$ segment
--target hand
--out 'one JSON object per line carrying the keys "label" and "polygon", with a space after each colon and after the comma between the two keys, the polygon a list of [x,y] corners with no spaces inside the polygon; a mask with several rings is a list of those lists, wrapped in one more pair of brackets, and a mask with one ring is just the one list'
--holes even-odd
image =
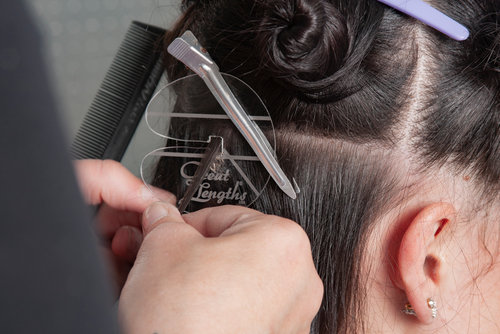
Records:
{"label": "hand", "polygon": [[145,212],[143,219],[144,240],[120,298],[119,312],[128,333],[309,333],[311,323],[321,304],[323,291],[323,286],[314,266],[309,241],[305,233],[298,224],[283,218],[266,215],[246,208],[229,206],[206,209],[182,217],[173,205],[156,203]]}
{"label": "hand", "polygon": [[105,252],[109,255],[114,266],[115,279],[120,290],[134,261],[142,241],[141,216],[149,205],[159,200],[175,203],[175,196],[167,192],[157,189],[154,194],[144,185],[142,181],[133,175],[119,163],[111,160],[81,160],[74,163],[76,172],[82,193],[87,203],[91,205],[101,205],[97,218],[98,225],[97,229],[105,247]]}

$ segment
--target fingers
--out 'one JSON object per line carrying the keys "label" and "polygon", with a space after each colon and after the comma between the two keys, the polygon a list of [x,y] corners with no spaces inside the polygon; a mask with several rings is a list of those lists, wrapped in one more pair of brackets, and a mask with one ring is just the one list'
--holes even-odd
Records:
{"label": "fingers", "polygon": [[143,239],[141,231],[138,228],[129,226],[124,226],[119,228],[114,236],[111,244],[111,248],[114,254],[125,261],[131,264],[135,261],[136,257],[141,245]]}
{"label": "fingers", "polygon": [[105,203],[114,208],[121,210],[125,210],[138,212],[142,212],[151,204],[158,200],[171,203],[175,203],[175,196],[163,190],[155,189],[155,195],[143,184],[142,180],[138,179],[119,163],[111,160],[81,160],[75,162],[75,169],[83,195],[88,203],[94,205]]}
{"label": "fingers", "polygon": [[138,228],[140,231],[141,227],[141,223],[142,213],[138,212],[128,211],[123,211],[113,208],[106,204],[105,204],[100,207],[97,216],[97,226],[99,233],[103,238],[105,240],[109,240],[113,238],[118,229],[124,226],[130,226]]}
{"label": "fingers", "polygon": [[[125,319],[132,319],[138,314],[156,314],[166,327],[182,318],[182,312],[187,310],[190,315],[208,315],[206,328],[213,324],[220,324],[227,320],[239,320],[238,315],[250,313],[248,325],[237,324],[237,328],[254,328],[255,318],[263,321],[262,329],[267,328],[266,321],[273,328],[286,329],[282,332],[291,333],[306,332],[321,302],[323,287],[313,263],[309,240],[303,229],[297,224],[283,218],[265,215],[256,211],[242,207],[230,206],[211,208],[182,216],[172,204],[154,203],[145,211],[142,221],[144,239],[124,290],[120,304]],[[235,332],[230,323],[224,332]],[[163,304],[154,298],[167,298]],[[147,306],[136,306],[137,300]],[[257,330],[253,332],[270,332],[270,330]],[[206,304],[211,306],[208,314]],[[191,325],[194,318],[188,317]]]}
{"label": "fingers", "polygon": [[283,272],[290,272],[290,275],[297,275],[297,267],[303,268],[304,274],[308,277],[303,281],[307,282],[307,298],[302,301],[301,305],[291,316],[297,319],[304,318],[306,323],[310,324],[321,305],[324,289],[323,284],[315,268],[311,252],[311,246],[308,236],[300,225],[285,218],[263,214],[251,209],[235,206],[223,206],[210,208],[191,213],[183,216],[184,220],[195,228],[206,237],[231,236],[241,245],[257,245],[267,253],[282,259],[283,267],[276,265]]}
{"label": "fingers", "polygon": [[168,224],[166,223],[176,224],[174,223],[181,224],[186,225],[186,224],[180,213],[177,208],[170,204],[160,202],[156,202],[147,208],[143,215],[142,225],[144,236],[148,235],[149,233],[162,224]]}
{"label": "fingers", "polygon": [[203,241],[203,236],[191,226],[185,222],[177,208],[168,203],[161,202],[157,202],[152,205],[144,212],[142,222],[143,235],[144,239],[138,254],[136,264],[157,262],[167,266],[182,260],[187,254]]}
{"label": "fingers", "polygon": [[271,217],[257,211],[248,208],[237,206],[223,206],[219,207],[213,207],[201,210],[193,213],[187,214],[183,216],[184,220],[198,231],[205,237],[217,237],[230,228],[238,224],[241,224],[247,222],[254,221],[258,218]]}

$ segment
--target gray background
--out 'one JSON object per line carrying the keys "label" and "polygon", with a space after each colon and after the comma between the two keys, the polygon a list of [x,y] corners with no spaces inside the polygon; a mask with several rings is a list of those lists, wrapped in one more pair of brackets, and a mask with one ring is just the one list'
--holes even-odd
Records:
{"label": "gray background", "polygon": [[63,122],[66,126],[68,140],[73,138],[95,95],[132,20],[136,20],[167,28],[171,26],[179,14],[180,0],[28,0],[39,22],[39,26],[44,40],[46,57],[51,73],[54,89],[57,95]]}

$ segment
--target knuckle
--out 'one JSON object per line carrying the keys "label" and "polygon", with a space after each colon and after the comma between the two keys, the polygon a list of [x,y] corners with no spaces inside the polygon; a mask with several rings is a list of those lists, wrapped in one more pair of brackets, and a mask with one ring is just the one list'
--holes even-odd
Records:
{"label": "knuckle", "polygon": [[286,220],[286,221],[283,225],[286,229],[289,236],[290,241],[292,241],[294,246],[300,248],[300,250],[309,249],[310,249],[310,242],[308,237],[304,229],[297,223],[290,220]]}
{"label": "knuckle", "polygon": [[302,227],[297,223],[293,221],[279,217],[275,217],[273,226],[275,231],[274,236],[276,242],[282,245],[290,254],[294,256],[307,257],[311,257],[311,246],[310,241],[306,233]]}
{"label": "knuckle", "polygon": [[260,217],[264,215],[263,214],[258,212],[254,212],[250,211],[251,212],[246,212],[239,215],[237,219],[234,223],[235,224],[242,224],[247,222],[256,220]]}
{"label": "knuckle", "polygon": [[230,212],[238,212],[238,215],[234,223],[235,224],[242,224],[251,221],[259,220],[262,217],[266,216],[266,215],[258,211],[251,209],[233,205],[228,205],[224,208]]}
{"label": "knuckle", "polygon": [[311,310],[311,315],[313,319],[314,317],[320,309],[323,303],[324,295],[324,286],[321,280],[318,278],[317,288],[315,290],[312,295],[314,296],[310,310]]}
{"label": "knuckle", "polygon": [[308,321],[312,321],[320,309],[323,303],[324,297],[324,286],[321,280],[318,275],[311,275],[307,286],[307,290],[303,291],[304,308],[303,317]]}
{"label": "knuckle", "polygon": [[320,306],[324,295],[324,285],[322,280],[318,274],[316,273],[314,276],[313,282],[313,286],[316,293],[317,307],[316,309],[319,309]]}

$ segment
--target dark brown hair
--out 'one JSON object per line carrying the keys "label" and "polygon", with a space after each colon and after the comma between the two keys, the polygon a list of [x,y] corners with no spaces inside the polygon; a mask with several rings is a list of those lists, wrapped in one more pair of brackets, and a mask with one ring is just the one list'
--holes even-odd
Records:
{"label": "dark brown hair", "polygon": [[[183,2],[184,15],[166,37],[167,44],[186,30],[192,30],[223,71],[239,77],[255,89],[267,105],[277,130],[277,154],[287,174],[295,176],[302,191],[297,201],[290,200],[272,183],[254,206],[258,210],[290,218],[302,225],[310,237],[317,268],[325,285],[324,303],[313,326],[313,333],[363,332],[363,284],[360,265],[364,247],[373,221],[387,209],[405,185],[398,171],[398,158],[423,171],[433,166],[446,166],[451,173],[470,175],[484,198],[498,200],[500,185],[500,5],[497,0],[460,0],[436,3],[437,7],[469,28],[472,37],[463,42],[457,42],[422,24],[375,1],[321,0],[201,0]],[[187,75],[186,68],[165,53],[165,67],[171,80]]]}

